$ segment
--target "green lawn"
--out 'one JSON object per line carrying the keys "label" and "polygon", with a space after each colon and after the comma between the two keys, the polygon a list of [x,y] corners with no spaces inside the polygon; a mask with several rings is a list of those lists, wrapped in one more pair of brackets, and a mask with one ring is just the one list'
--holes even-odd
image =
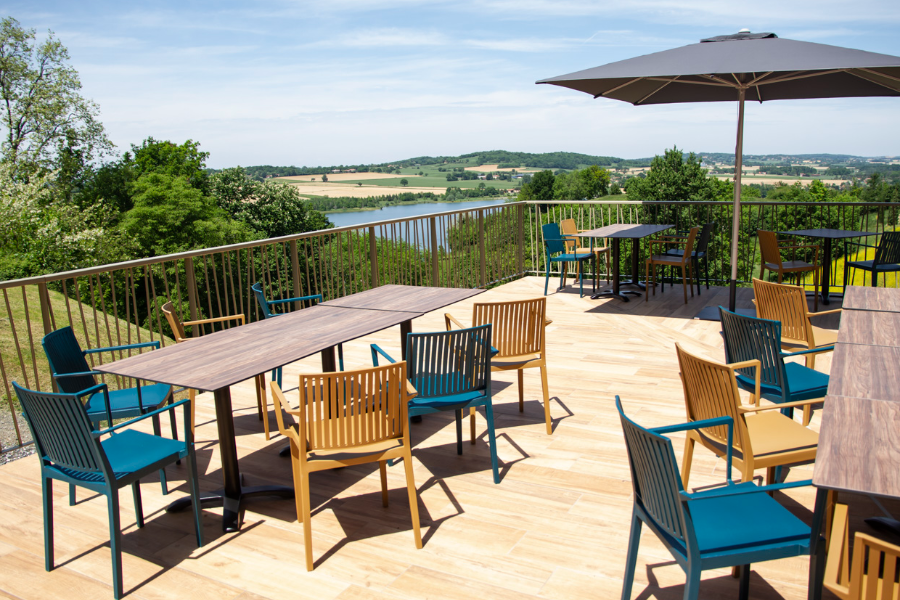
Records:
{"label": "green lawn", "polygon": [[394,178],[349,180],[341,181],[343,183],[384,186],[389,187],[401,187],[401,179],[407,179],[409,187],[428,187],[437,188],[435,193],[443,193],[447,187],[478,188],[480,183],[484,183],[488,187],[492,187],[504,189],[515,187],[516,183],[509,181],[494,180],[490,181],[482,180],[460,180],[453,182],[448,182],[444,173],[436,173],[427,177],[413,176],[409,175],[405,176],[401,175]]}

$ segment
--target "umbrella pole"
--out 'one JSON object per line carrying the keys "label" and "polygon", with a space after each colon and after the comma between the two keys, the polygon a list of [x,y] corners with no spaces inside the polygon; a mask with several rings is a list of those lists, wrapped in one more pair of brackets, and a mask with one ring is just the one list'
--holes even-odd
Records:
{"label": "umbrella pole", "polygon": [[732,243],[731,256],[731,276],[729,298],[729,310],[734,312],[736,308],[736,296],[738,261],[739,232],[740,228],[741,194],[742,156],[745,89],[739,88],[739,104],[737,134],[736,138],[735,161]]}

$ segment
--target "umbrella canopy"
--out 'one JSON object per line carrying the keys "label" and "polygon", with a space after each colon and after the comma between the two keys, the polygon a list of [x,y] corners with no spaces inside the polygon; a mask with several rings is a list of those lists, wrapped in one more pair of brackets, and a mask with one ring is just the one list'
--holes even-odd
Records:
{"label": "umbrella canopy", "polygon": [[739,107],[735,162],[735,178],[730,309],[734,310],[736,286],[744,103],[747,99],[760,102],[775,100],[850,97],[900,96],[900,57],[822,44],[782,39],[771,33],[742,33],[713,37],[691,45],[646,55],[539,81],[538,84],[552,84],[592,94],[595,98],[604,97],[641,105],[698,102],[739,101]]}

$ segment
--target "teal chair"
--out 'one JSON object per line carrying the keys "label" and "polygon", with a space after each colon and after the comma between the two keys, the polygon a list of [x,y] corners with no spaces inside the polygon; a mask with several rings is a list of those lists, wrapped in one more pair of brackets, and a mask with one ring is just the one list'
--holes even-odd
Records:
{"label": "teal chair", "polygon": [[[642,527],[646,525],[660,539],[687,576],[683,599],[698,599],[701,571],[741,565],[739,598],[746,600],[749,593],[750,567],[752,563],[798,556],[810,556],[809,588],[808,597],[815,600],[821,597],[825,542],[820,535],[822,510],[816,510],[811,528],[768,495],[771,491],[808,485],[811,481],[759,486],[751,482],[735,484],[731,481],[733,421],[729,416],[651,429],[643,428],[625,415],[620,400],[616,395],[616,403],[624,434],[634,493],[634,502],[622,595],[622,600],[630,600]],[[662,434],[727,425],[726,481],[724,486],[695,493],[685,492],[671,441]]]}
{"label": "teal chair", "polygon": [[[47,334],[42,340],[42,346],[49,363],[52,375],[60,391],[69,394],[79,393],[83,397],[83,390],[96,389],[85,401],[86,414],[96,429],[104,419],[110,427],[115,420],[137,417],[157,410],[173,400],[172,386],[165,384],[142,385],[138,379],[135,387],[109,391],[103,394],[96,390],[97,382],[94,376],[102,373],[92,370],[86,359],[87,355],[92,354],[123,351],[133,349],[150,348],[159,349],[159,341],[83,350],[69,325]],[[165,470],[160,470],[160,479],[163,495],[168,494]],[[152,420],[154,435],[160,435],[160,425],[158,411]],[[172,437],[177,440],[177,430],[174,413],[170,413]],[[70,504],[75,505],[75,486],[70,486]]]}
{"label": "teal chair", "polygon": [[546,254],[546,271],[544,296],[547,296],[551,264],[557,262],[579,262],[579,274],[580,294],[583,298],[583,285],[584,261],[590,261],[595,255],[593,251],[581,254],[568,251],[567,242],[576,241],[576,246],[579,238],[572,236],[565,236],[561,234],[560,228],[557,223],[550,223],[542,226],[542,230]]}
{"label": "teal chair", "polygon": [[[82,396],[101,393],[108,399],[109,393],[106,384],[99,384],[76,393],[53,394],[28,390],[13,382],[15,392],[20,402],[40,460],[44,519],[45,568],[48,572],[54,568],[54,520],[52,498],[52,483],[54,479],[85,488],[107,497],[112,561],[114,598],[119,599],[123,594],[121,542],[118,489],[131,485],[133,493],[137,527],[142,528],[144,524],[140,490],[140,479],[183,458],[186,464],[187,482],[191,496],[197,545],[202,547],[202,524],[196,464],[190,421],[189,399],[183,400],[167,407],[144,414],[136,418],[99,431],[93,430],[91,420],[82,403]],[[125,428],[149,417],[155,417],[164,411],[173,411],[176,406],[183,406],[185,441],[170,439]]]}
{"label": "teal chair", "polygon": [[[257,301],[264,318],[267,319],[279,316],[286,313],[279,313],[272,310],[274,306],[295,302],[308,302],[313,306],[323,301],[323,296],[319,294],[278,300],[268,301],[265,296],[261,282],[252,284],[251,289]],[[278,367],[272,371],[272,381],[277,381],[280,388],[282,385],[282,368]],[[343,353],[342,344],[338,344],[338,350],[340,370],[343,371]]]}
{"label": "teal chair", "polygon": [[[484,407],[487,425],[494,482],[500,483],[492,403],[490,358],[497,352],[491,345],[492,324],[446,332],[407,334],[407,376],[410,383],[417,391],[417,396],[409,401],[408,414],[410,418],[423,415],[452,410],[455,416],[457,435],[457,453],[462,455],[462,418],[466,409],[473,411],[480,406]],[[377,367],[379,354],[391,363],[397,362],[376,344],[371,345],[373,365]],[[471,432],[471,444],[475,443],[474,423]]]}
{"label": "teal chair", "polygon": [[[900,271],[900,231],[893,232],[884,232],[878,245],[875,249],[873,260],[853,261],[845,261],[844,276],[845,287],[849,280],[849,269],[853,268],[871,272],[871,287],[877,287],[878,274]],[[859,244],[858,247],[873,248],[871,245]]]}
{"label": "teal chair", "polygon": [[[784,405],[826,396],[829,379],[828,375],[794,362],[785,362],[784,358],[833,351],[834,345],[789,353],[782,352],[781,343],[781,322],[742,315],[729,311],[720,305],[719,309],[727,364],[755,360],[760,360],[760,397]],[[756,391],[755,366],[736,369],[736,377],[739,387],[755,395]],[[811,412],[807,403],[804,407],[804,425],[808,425]],[[782,409],[782,413],[789,417],[793,417],[793,404]]]}

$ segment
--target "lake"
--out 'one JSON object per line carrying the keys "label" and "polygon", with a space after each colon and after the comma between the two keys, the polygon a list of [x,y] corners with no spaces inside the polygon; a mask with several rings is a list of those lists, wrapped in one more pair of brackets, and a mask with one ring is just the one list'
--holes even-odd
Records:
{"label": "lake", "polygon": [[387,206],[379,210],[345,212],[325,212],[326,216],[337,227],[359,225],[373,222],[419,216],[428,214],[493,206],[504,203],[506,199],[500,198],[448,203],[446,202]]}

